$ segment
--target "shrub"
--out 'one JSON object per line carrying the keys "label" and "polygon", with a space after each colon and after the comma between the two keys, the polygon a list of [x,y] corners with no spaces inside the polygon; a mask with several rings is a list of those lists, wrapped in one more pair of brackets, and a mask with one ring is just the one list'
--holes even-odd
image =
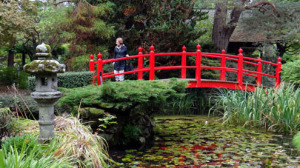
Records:
{"label": "shrub", "polygon": [[229,91],[221,93],[216,103],[210,110],[214,112],[221,112],[223,116],[223,122],[243,125],[247,125],[257,127],[264,127],[269,130],[288,133],[293,133],[297,131],[300,127],[300,89],[295,89],[294,85],[289,85],[281,84],[279,89],[269,88],[270,89],[257,88],[254,92],[238,91]]}
{"label": "shrub", "polygon": [[299,86],[300,86],[300,57],[299,59],[292,62],[289,62],[287,63],[282,66],[283,71],[282,74],[282,78],[286,81],[290,82],[295,83]]}
{"label": "shrub", "polygon": [[8,108],[0,108],[0,139],[5,136],[10,136],[15,131],[13,131],[16,127],[16,123],[15,125],[14,120],[15,119],[11,112]]}
{"label": "shrub", "polygon": [[19,73],[15,67],[8,67],[6,68],[2,68],[0,71],[0,82],[4,84],[5,85],[11,85],[15,83],[18,87],[22,89],[26,89],[28,87],[28,83],[27,80],[28,74],[26,72],[22,71],[19,71]]}
{"label": "shrub", "polygon": [[[90,85],[92,81],[92,78],[93,72],[68,72],[64,73],[59,73],[57,77],[58,81],[58,87],[71,88],[80,87],[88,85]],[[30,77],[28,78],[29,88],[30,90],[34,90],[35,88],[35,77]]]}
{"label": "shrub", "polygon": [[103,85],[99,86],[88,86],[80,88],[71,89],[63,94],[67,95],[59,100],[59,106],[63,107],[70,111],[77,113],[79,105],[82,107],[95,107],[109,111],[119,112],[135,110],[141,112],[149,113],[151,114],[167,108],[173,101],[182,98],[185,94],[185,87],[187,83],[186,81],[181,81],[171,80],[167,82],[163,81],[135,81],[113,82],[108,82]]}
{"label": "shrub", "polygon": [[38,116],[39,109],[36,101],[28,95],[25,95],[18,93],[14,94],[6,94],[0,95],[0,102],[2,102],[2,104],[0,104],[0,108],[8,108],[12,110],[12,111],[16,111],[18,116],[22,116],[24,118],[31,118],[33,119]]}
{"label": "shrub", "polygon": [[293,144],[300,152],[300,130],[293,138]]}

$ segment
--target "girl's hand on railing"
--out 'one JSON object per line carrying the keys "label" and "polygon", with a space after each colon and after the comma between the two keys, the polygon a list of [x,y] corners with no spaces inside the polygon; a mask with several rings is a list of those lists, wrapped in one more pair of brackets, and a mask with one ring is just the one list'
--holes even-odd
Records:
{"label": "girl's hand on railing", "polygon": [[129,57],[128,53],[126,56],[127,57]]}

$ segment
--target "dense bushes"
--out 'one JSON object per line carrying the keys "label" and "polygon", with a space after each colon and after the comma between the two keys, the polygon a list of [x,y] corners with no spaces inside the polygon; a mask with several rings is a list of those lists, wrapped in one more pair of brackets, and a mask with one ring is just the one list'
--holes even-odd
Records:
{"label": "dense bushes", "polygon": [[185,87],[187,83],[186,81],[180,81],[170,80],[169,82],[159,81],[135,81],[113,82],[108,82],[100,86],[88,86],[80,88],[70,89],[63,94],[67,95],[59,100],[59,106],[67,108],[67,111],[77,112],[79,106],[84,107],[94,107],[111,111],[129,111],[135,109],[140,112],[150,113],[154,113],[167,108],[163,108],[170,104],[167,102],[172,102],[181,98],[185,95]]}
{"label": "dense bushes", "polygon": [[15,67],[6,67],[8,68],[4,68],[0,69],[0,83],[5,84],[3,85],[8,85],[17,84],[15,85],[19,87],[17,88],[23,89],[27,88],[28,84],[27,80],[28,74],[26,72],[22,71],[19,71],[19,73]]}
{"label": "dense bushes", "polygon": [[222,112],[223,118],[223,123],[229,123],[252,126],[260,128],[264,127],[269,130],[288,133],[295,133],[300,127],[300,89],[295,89],[294,85],[287,85],[281,84],[280,88],[276,89],[272,88],[268,89],[257,88],[254,92],[236,91],[229,91],[225,92],[220,95],[218,100],[211,110],[216,113],[217,112]]}
{"label": "dense bushes", "polygon": [[18,93],[13,93],[15,94],[10,93],[12,94],[4,94],[0,95],[0,99],[1,105],[0,103],[0,108],[8,108],[13,111],[16,112],[16,115],[21,116],[25,118],[29,118],[34,119],[38,116],[39,109],[36,101],[29,96],[31,95],[26,95]]}
{"label": "dense bushes", "polygon": [[[64,73],[58,74],[57,79],[58,77],[58,87],[71,88],[80,87],[85,86],[91,84],[93,72],[68,72]],[[30,77],[28,78],[29,82],[29,88],[30,90],[34,90],[35,86],[35,77]]]}

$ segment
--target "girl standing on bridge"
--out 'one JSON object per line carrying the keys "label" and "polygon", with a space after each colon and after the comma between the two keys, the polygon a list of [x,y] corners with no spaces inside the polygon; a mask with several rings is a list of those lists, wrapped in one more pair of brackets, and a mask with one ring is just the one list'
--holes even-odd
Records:
{"label": "girl standing on bridge", "polygon": [[[129,57],[127,48],[123,43],[123,39],[121,38],[117,38],[116,41],[116,45],[114,51],[114,59],[126,57]],[[117,61],[113,63],[114,65],[114,74],[124,73],[125,66],[126,64],[126,60],[121,60],[123,61]],[[115,76],[117,82],[118,81],[123,81],[124,79],[124,75],[117,75],[119,76]]]}

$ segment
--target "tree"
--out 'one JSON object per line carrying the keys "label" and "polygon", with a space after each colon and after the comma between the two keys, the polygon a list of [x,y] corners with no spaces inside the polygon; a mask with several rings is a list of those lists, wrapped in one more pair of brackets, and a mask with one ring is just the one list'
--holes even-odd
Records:
{"label": "tree", "polygon": [[277,56],[283,57],[284,53],[288,52],[294,54],[299,51],[300,43],[299,38],[300,40],[300,27],[299,29],[300,21],[299,17],[300,13],[300,2],[279,2],[275,3],[279,17],[274,17],[274,13],[272,11],[268,10],[262,13],[258,10],[253,10],[251,17],[245,18],[241,21],[241,25],[244,31],[250,31],[263,32],[266,37],[265,43],[276,44],[277,52]]}
{"label": "tree", "polygon": [[[182,45],[186,45],[190,42],[198,38],[202,33],[198,30],[195,29],[196,21],[199,20],[206,19],[204,14],[194,10],[194,6],[195,0],[187,0],[183,1],[173,0],[146,0],[142,1],[138,0],[111,0],[111,2],[115,3],[115,15],[110,17],[110,22],[115,24],[116,31],[116,35],[124,38],[125,41],[129,50],[137,49],[139,45],[148,49],[153,43],[156,51],[175,51],[181,50]],[[114,42],[110,44],[114,46]]]}
{"label": "tree", "polygon": [[[228,44],[229,44],[229,40],[235,29],[240,19],[241,13],[247,9],[257,8],[261,11],[263,12],[268,10],[270,9],[266,7],[271,5],[272,10],[275,15],[277,15],[277,11],[275,6],[272,2],[266,1],[261,1],[249,3],[247,4],[248,0],[240,0],[232,2],[228,0],[216,0],[215,5],[215,9],[214,24],[213,29],[212,40],[215,45],[220,51],[223,49],[227,50]],[[229,17],[229,21],[227,22],[228,9],[231,5],[231,12]]]}
{"label": "tree", "polygon": [[17,40],[18,35],[23,34],[29,33],[29,32],[33,31],[36,25],[33,19],[30,15],[35,14],[36,10],[34,3],[28,0],[12,1],[14,0],[2,0],[0,3],[0,36],[1,42],[0,40],[0,45],[5,46],[8,48],[8,66],[13,66],[14,62],[14,53],[15,53],[14,49],[18,39]]}

